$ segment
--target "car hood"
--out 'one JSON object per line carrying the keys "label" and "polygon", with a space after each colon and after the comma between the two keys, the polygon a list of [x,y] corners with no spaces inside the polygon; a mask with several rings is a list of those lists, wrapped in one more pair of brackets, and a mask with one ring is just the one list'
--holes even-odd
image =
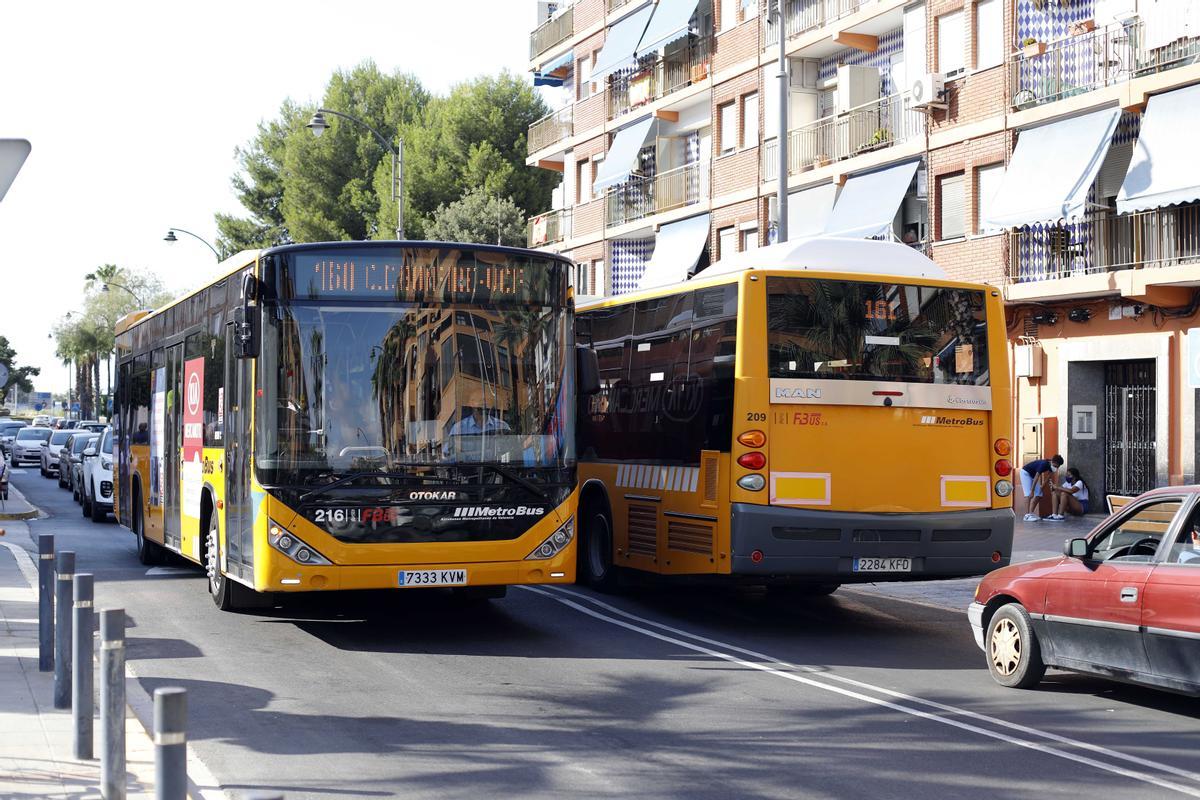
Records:
{"label": "car hood", "polygon": [[985,602],[997,593],[1008,591],[1015,583],[1048,577],[1067,558],[1064,556],[1054,556],[1047,558],[1014,564],[996,570],[988,574],[981,580],[976,593],[977,602]]}

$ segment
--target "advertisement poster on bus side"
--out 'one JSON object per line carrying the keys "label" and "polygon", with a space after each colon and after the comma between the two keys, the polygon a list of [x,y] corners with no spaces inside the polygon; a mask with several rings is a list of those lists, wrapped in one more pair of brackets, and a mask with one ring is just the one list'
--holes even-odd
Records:
{"label": "advertisement poster on bus side", "polygon": [[200,506],[203,473],[202,463],[203,435],[203,395],[204,357],[184,361],[183,424],[182,453],[183,457],[183,515],[199,520]]}
{"label": "advertisement poster on bus side", "polygon": [[[166,374],[165,368],[158,368],[152,373],[153,385],[153,400],[150,439],[151,466],[150,473],[150,506],[161,507],[163,503],[163,492],[165,484],[165,463],[164,456],[165,442]],[[135,437],[143,434],[140,430]]]}

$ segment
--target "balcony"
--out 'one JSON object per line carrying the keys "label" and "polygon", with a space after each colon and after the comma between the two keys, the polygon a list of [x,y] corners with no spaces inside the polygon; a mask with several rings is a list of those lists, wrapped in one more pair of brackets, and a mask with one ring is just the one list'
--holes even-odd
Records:
{"label": "balcony", "polygon": [[568,6],[565,10],[541,25],[531,33],[530,42],[530,60],[535,58],[571,37],[574,31],[574,6]]}
{"label": "balcony", "polygon": [[561,209],[552,211],[530,218],[528,222],[527,233],[527,239],[529,247],[540,247],[560,242],[571,236],[572,213],[570,209]]}
{"label": "balcony", "polygon": [[1096,212],[1080,222],[1055,225],[1037,225],[1010,232],[1010,262],[1006,281],[1011,284],[1053,280],[1130,269],[1169,267],[1200,262],[1200,205],[1185,205],[1123,215],[1107,211]]}
{"label": "balcony", "polygon": [[574,131],[573,124],[573,105],[552,113],[533,123],[529,126],[527,141],[528,153],[532,154],[572,136]]}
{"label": "balcony", "polygon": [[651,62],[643,62],[644,67],[634,72],[622,73],[612,76],[607,93],[609,98],[608,120],[614,119],[622,114],[708,78],[712,38],[703,38],[695,41],[682,51],[667,58],[659,58]]}
{"label": "balcony", "polygon": [[[784,0],[786,9],[785,24],[786,38],[791,38],[824,26],[835,20],[848,16],[877,0]],[[764,46],[778,43],[776,25],[772,23],[763,26],[764,32]]]}
{"label": "balcony", "polygon": [[606,5],[607,13],[613,13],[633,0],[606,0]]}
{"label": "balcony", "polygon": [[1171,30],[1184,31],[1188,29],[1181,23],[1173,29],[1169,11],[1150,20],[1138,18],[1049,43],[1032,43],[1011,58],[1010,65],[1013,108],[1022,110],[1046,104],[1153,73],[1164,71],[1196,62],[1200,54],[1200,38],[1183,36],[1171,39]]}
{"label": "balcony", "polygon": [[[925,132],[925,116],[921,110],[912,107],[910,94],[902,93],[883,98],[831,117],[823,118],[790,131],[788,142],[789,176],[845,159],[891,147],[914,138],[923,137]],[[761,173],[765,182],[778,178],[778,139],[763,143]]]}
{"label": "balcony", "polygon": [[609,189],[605,196],[605,223],[607,227],[615,227],[662,212],[698,203],[709,196],[709,161],[700,161],[650,177],[633,176],[626,183]]}

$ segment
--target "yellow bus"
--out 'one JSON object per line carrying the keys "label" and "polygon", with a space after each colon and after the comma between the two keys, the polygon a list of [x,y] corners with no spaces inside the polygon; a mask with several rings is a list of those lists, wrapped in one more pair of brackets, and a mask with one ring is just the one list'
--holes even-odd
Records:
{"label": "yellow bus", "polygon": [[1013,535],[1010,394],[1001,293],[990,286],[950,281],[932,261],[902,244],[864,240],[817,239],[766,247],[712,265],[691,280],[580,305],[576,318],[579,343],[596,351],[601,389],[579,399],[580,579],[604,590],[615,587],[623,569],[668,575],[715,575],[799,594],[827,593],[846,583],[932,579],[980,574],[1009,563]]}
{"label": "yellow bus", "polygon": [[141,563],[159,563],[167,551],[206,567],[212,597],[221,609],[261,605],[277,592],[448,586],[469,597],[501,597],[507,584],[574,582],[574,522],[577,499],[574,445],[575,358],[569,260],[515,248],[416,242],[343,242],[287,246],[240,254],[223,263],[219,278],[160,310],[130,314],[117,325],[116,516],[135,535]]}

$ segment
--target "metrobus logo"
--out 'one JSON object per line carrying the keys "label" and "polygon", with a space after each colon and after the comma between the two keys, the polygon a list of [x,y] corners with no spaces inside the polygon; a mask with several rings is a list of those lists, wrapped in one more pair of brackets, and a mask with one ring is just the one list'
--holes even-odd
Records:
{"label": "metrobus logo", "polygon": [[920,425],[964,427],[975,426],[981,426],[984,424],[983,420],[968,418],[957,418],[934,415],[926,415],[921,417]]}
{"label": "metrobus logo", "polygon": [[546,513],[545,507],[515,506],[513,507],[460,507],[455,509],[452,518],[458,520],[505,519],[513,519],[523,516],[539,516]]}

